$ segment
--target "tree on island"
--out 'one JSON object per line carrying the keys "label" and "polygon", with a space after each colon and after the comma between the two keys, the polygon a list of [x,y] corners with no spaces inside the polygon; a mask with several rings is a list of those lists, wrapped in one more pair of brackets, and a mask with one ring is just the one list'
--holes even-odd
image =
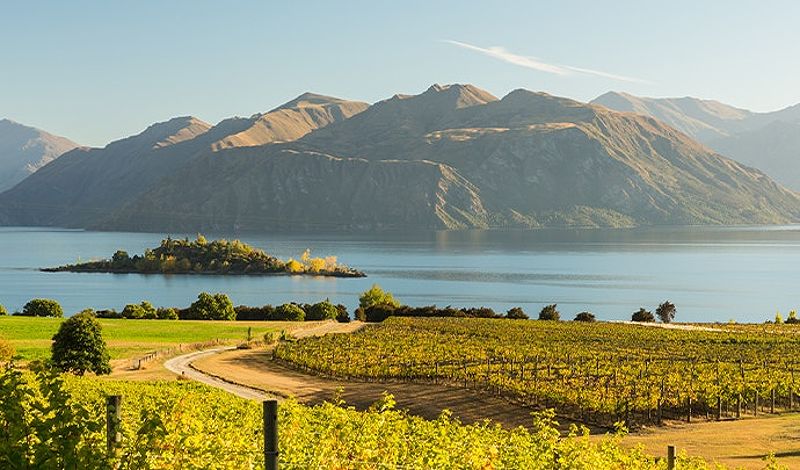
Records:
{"label": "tree on island", "polygon": [[655,322],[655,318],[653,314],[649,311],[642,307],[637,311],[633,313],[632,318],[632,322]]}
{"label": "tree on island", "polygon": [[34,299],[26,303],[21,314],[23,316],[46,317],[54,317],[59,318],[63,317],[63,309],[57,301],[50,299]]}
{"label": "tree on island", "polygon": [[676,306],[672,303],[668,301],[665,301],[658,306],[655,313],[662,323],[670,323],[674,320],[676,313]]}
{"label": "tree on island", "polygon": [[538,319],[548,321],[560,321],[560,314],[557,308],[557,304],[551,304],[542,308],[542,310],[540,311]]}
{"label": "tree on island", "polygon": [[57,333],[53,336],[52,353],[52,363],[54,367],[63,372],[71,372],[82,376],[89,370],[97,375],[110,374],[111,370],[109,362],[110,358],[106,344],[102,337],[102,328],[95,316],[90,312],[84,311],[66,320],[61,324]]}

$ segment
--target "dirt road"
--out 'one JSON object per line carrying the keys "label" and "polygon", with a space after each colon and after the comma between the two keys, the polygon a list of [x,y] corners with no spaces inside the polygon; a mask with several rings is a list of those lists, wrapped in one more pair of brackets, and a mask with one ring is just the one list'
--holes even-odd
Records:
{"label": "dirt road", "polygon": [[[474,422],[489,419],[508,427],[532,425],[531,410],[510,403],[503,399],[483,396],[474,391],[424,384],[348,382],[304,374],[283,366],[273,361],[271,351],[263,349],[236,349],[232,347],[222,347],[175,357],[165,362],[164,367],[174,373],[227,391],[244,398],[260,400],[269,397],[294,397],[301,402],[311,404],[340,399],[359,409],[365,409],[378,400],[386,392],[394,395],[398,408],[407,410],[412,414],[435,420],[445,408],[464,422]],[[298,338],[335,333],[351,333],[366,326],[359,321],[345,324],[330,322],[293,331],[292,335]]]}

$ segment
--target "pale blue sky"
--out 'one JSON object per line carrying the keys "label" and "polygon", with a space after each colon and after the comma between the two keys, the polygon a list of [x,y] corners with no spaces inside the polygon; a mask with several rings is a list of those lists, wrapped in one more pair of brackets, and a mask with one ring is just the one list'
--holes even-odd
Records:
{"label": "pale blue sky", "polygon": [[[792,1],[550,1],[488,2],[466,1],[294,1],[290,2],[174,0],[128,2],[7,0],[0,4],[0,115],[96,146],[137,132],[151,123],[187,113],[213,123],[230,116],[263,112],[306,91],[374,102],[397,93],[419,93],[433,83],[472,83],[500,96],[518,87],[586,100],[612,89],[648,96],[698,96],[760,111],[772,110],[800,102],[800,2]],[[487,54],[479,50],[501,46],[507,53]]]}

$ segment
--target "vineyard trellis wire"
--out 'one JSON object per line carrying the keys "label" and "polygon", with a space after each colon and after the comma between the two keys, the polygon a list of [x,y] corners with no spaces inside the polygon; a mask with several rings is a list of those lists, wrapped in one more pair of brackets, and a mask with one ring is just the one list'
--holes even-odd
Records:
{"label": "vineyard trellis wire", "polygon": [[[661,422],[666,419],[716,419],[739,418],[744,414],[774,413],[797,408],[796,376],[800,369],[792,350],[800,344],[795,337],[764,338],[759,334],[725,332],[679,332],[625,325],[560,325],[549,322],[513,322],[477,319],[393,319],[353,335],[331,335],[278,345],[273,352],[274,358],[286,365],[304,371],[352,380],[421,382],[472,389],[503,397],[534,409],[555,408],[561,416],[591,424],[610,427],[620,420],[631,426]],[[610,333],[605,344],[581,343],[588,339],[603,338],[604,333]],[[531,341],[515,341],[515,330]],[[546,338],[553,332],[559,333],[556,338]],[[575,336],[565,340],[564,333]]]}

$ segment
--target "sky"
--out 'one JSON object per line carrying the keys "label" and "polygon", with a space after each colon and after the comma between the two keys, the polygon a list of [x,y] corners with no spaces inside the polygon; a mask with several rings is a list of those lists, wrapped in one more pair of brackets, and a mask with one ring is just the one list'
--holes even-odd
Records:
{"label": "sky", "polygon": [[265,112],[306,91],[372,102],[400,93],[420,93],[434,83],[471,83],[500,96],[520,87],[586,101],[610,90],[657,97],[696,96],[758,111],[769,111],[800,103],[800,26],[800,1],[672,0],[668,2],[615,0],[523,1],[270,1],[140,0],[134,2],[66,0],[5,0],[0,3],[0,116],[70,138],[84,145],[101,146],[175,116],[192,115],[213,124],[225,118]]}

